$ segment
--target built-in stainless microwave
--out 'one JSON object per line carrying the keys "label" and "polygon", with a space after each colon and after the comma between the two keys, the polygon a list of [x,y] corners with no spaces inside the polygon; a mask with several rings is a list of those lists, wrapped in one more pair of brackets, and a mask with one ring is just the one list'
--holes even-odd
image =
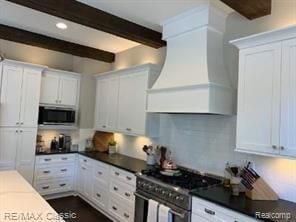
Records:
{"label": "built-in stainless microwave", "polygon": [[41,125],[66,125],[68,126],[75,125],[76,110],[70,108],[52,107],[44,106],[40,106],[39,109],[39,113],[38,124]]}

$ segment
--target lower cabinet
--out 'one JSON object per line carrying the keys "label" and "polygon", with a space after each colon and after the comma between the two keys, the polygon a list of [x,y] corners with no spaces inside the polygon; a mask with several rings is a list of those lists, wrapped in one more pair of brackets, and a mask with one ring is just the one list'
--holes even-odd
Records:
{"label": "lower cabinet", "polygon": [[254,222],[258,221],[254,219],[228,209],[222,207],[207,201],[201,199],[196,197],[193,197],[192,202],[192,222]]}
{"label": "lower cabinet", "polygon": [[135,199],[134,194],[136,187],[136,178],[134,174],[128,172],[98,161],[79,155],[78,160],[78,178],[77,189],[79,194],[84,198],[106,213],[116,221],[121,221],[134,222],[134,207]]}
{"label": "lower cabinet", "polygon": [[45,195],[61,193],[75,190],[74,189],[75,167],[76,158],[75,154],[57,154],[53,155],[44,155],[36,156],[36,163],[34,175],[34,187],[41,195]]}

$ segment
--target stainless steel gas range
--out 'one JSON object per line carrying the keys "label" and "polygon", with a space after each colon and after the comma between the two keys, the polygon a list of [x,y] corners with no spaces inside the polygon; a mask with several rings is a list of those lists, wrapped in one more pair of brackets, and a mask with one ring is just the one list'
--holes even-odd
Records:
{"label": "stainless steel gas range", "polygon": [[148,206],[148,202],[150,198],[160,203],[165,205],[170,208],[170,211],[173,217],[173,222],[191,222],[191,197],[190,192],[197,189],[200,189],[221,184],[221,180],[209,176],[201,175],[200,173],[196,172],[186,169],[181,169],[179,174],[175,176],[166,176],[161,173],[160,169],[156,168],[150,168],[152,169],[145,170],[137,174],[137,184],[135,196],[136,196],[135,222],[147,222]]}

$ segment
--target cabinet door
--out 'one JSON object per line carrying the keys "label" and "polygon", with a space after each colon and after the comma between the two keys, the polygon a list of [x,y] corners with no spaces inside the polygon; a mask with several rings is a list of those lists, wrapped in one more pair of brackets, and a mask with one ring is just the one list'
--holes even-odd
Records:
{"label": "cabinet door", "polygon": [[42,78],[41,84],[41,88],[40,103],[47,104],[58,104],[58,99],[59,81],[59,74],[50,72],[45,72],[47,73],[43,73]]}
{"label": "cabinet door", "polygon": [[146,108],[146,91],[147,87],[148,75],[144,72],[140,73],[136,73],[127,75],[120,76],[119,85],[118,113],[118,129],[126,133],[133,134],[138,134],[143,135],[145,134]]}
{"label": "cabinet door", "polygon": [[96,122],[95,127],[98,129],[102,130],[113,131],[116,129],[117,115],[118,94],[119,80],[116,76],[111,78],[103,79],[99,79],[97,80],[96,103],[96,112],[95,116]]}
{"label": "cabinet door", "polygon": [[69,76],[62,76],[60,77],[59,96],[58,98],[60,106],[61,105],[74,106],[77,104],[77,94],[79,93],[78,90],[78,84],[79,82],[77,78]]}
{"label": "cabinet door", "polygon": [[296,157],[296,134],[295,136],[296,128],[296,39],[283,42],[282,57],[282,77],[281,82],[282,80],[281,93],[281,138],[280,136],[281,144],[281,154],[284,155]]}
{"label": "cabinet door", "polygon": [[90,179],[92,179],[92,175],[91,168],[83,164],[81,164],[79,170],[79,176],[78,189],[79,193],[81,193],[84,197],[89,198],[90,198],[92,191],[92,185],[93,185]]}
{"label": "cabinet door", "polygon": [[16,155],[17,149],[18,133],[18,129],[16,128],[0,128],[0,170],[11,170],[15,169]]}
{"label": "cabinet door", "polygon": [[3,70],[2,82],[1,93],[1,98],[0,105],[1,103],[0,122],[0,126],[18,126],[19,124],[21,102],[22,82],[23,69],[20,67],[8,65],[4,65]]}
{"label": "cabinet door", "polygon": [[37,128],[22,128],[20,129],[19,130],[18,137],[18,141],[16,159],[16,168],[19,173],[30,183],[32,184],[33,180],[34,165],[35,159],[36,140],[37,132]]}
{"label": "cabinet door", "polygon": [[258,153],[277,154],[279,153],[279,126],[280,106],[281,58],[281,43],[275,43],[242,50],[240,53],[238,97],[237,139],[237,150],[242,151]]}
{"label": "cabinet door", "polygon": [[38,117],[38,111],[40,95],[41,75],[41,71],[32,69],[24,69],[23,78],[23,83],[22,90],[20,119],[20,123],[22,127],[37,127]]}

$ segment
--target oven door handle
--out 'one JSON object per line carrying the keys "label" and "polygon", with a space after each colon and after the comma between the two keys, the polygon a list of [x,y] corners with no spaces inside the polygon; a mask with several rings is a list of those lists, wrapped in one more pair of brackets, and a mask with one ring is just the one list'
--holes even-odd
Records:
{"label": "oven door handle", "polygon": [[[170,208],[169,212],[181,218],[185,218],[185,214],[184,213],[180,213],[175,211],[171,209]],[[142,195],[135,192],[134,194],[135,196],[145,200],[148,201],[149,201],[149,198],[146,197]]]}

